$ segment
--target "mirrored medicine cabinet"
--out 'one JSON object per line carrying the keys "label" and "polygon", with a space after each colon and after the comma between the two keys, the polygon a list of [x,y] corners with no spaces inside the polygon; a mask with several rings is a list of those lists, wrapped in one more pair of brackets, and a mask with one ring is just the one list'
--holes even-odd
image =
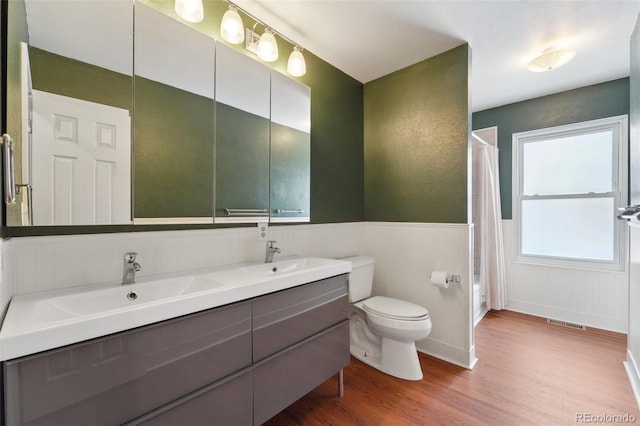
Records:
{"label": "mirrored medicine cabinet", "polygon": [[310,194],[310,89],[248,55],[215,40],[205,26],[188,25],[178,19],[168,7],[163,10],[153,1],[121,1],[80,2],[52,0],[18,0],[9,2],[7,62],[7,131],[14,140],[16,202],[6,207],[7,226],[218,223],[309,222]]}

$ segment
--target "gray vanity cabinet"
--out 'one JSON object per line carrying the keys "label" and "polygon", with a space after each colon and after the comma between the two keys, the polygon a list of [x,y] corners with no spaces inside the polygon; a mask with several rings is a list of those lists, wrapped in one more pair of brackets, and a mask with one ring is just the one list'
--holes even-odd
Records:
{"label": "gray vanity cabinet", "polygon": [[254,367],[254,425],[260,425],[281,411],[348,365],[350,360],[349,349],[349,322],[345,320],[337,325],[276,355],[265,360]]}
{"label": "gray vanity cabinet", "polygon": [[6,425],[109,425],[122,424],[251,365],[251,302],[242,302],[237,304],[198,313],[67,347],[9,361],[4,364]]}
{"label": "gray vanity cabinet", "polygon": [[128,426],[140,425],[149,426],[173,426],[186,425],[190,426],[237,425],[251,425],[253,418],[253,371],[249,368],[195,392],[136,420],[125,425]]}
{"label": "gray vanity cabinet", "polygon": [[232,304],[49,351],[4,362],[5,425],[152,425],[156,426],[193,425],[247,425],[263,423],[349,364],[348,299],[346,275],[340,275]]}
{"label": "gray vanity cabinet", "polygon": [[255,363],[335,325],[348,317],[348,296],[345,276],[341,275],[316,282],[311,285],[305,285],[264,296],[255,300],[253,306],[253,362]]}
{"label": "gray vanity cabinet", "polygon": [[338,372],[349,364],[348,292],[346,275],[341,275],[310,284],[293,288],[259,298],[254,301],[253,314],[254,405],[254,426],[263,423]]}

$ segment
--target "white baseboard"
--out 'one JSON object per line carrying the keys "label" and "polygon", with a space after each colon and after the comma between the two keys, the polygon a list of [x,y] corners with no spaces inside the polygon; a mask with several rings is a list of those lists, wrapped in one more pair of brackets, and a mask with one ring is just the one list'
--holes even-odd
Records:
{"label": "white baseboard", "polygon": [[636,402],[640,409],[640,371],[637,364],[634,359],[630,351],[628,349],[627,354],[627,361],[623,362],[626,371],[633,391]]}
{"label": "white baseboard", "polygon": [[[477,358],[475,356],[475,346],[472,345],[470,350],[468,352],[463,349],[429,338],[426,339],[415,343],[418,351],[434,357],[462,367],[471,370],[477,362]],[[424,375],[428,375],[427,371]]]}
{"label": "white baseboard", "polygon": [[508,300],[505,309],[513,311],[536,316],[544,318],[548,318],[580,324],[591,327],[621,333],[627,333],[627,326],[626,322],[620,319],[605,317],[586,313],[571,311],[543,305],[539,305],[527,302],[515,300]]}

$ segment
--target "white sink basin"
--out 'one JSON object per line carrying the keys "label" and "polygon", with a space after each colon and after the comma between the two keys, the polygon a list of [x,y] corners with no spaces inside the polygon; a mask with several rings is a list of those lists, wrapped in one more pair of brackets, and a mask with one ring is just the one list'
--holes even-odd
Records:
{"label": "white sink basin", "polygon": [[352,263],[339,260],[308,257],[281,260],[268,264],[238,265],[167,278],[148,279],[143,282],[129,285],[116,284],[84,287],[45,293],[37,293],[17,296],[12,299],[0,333],[0,360],[5,360],[82,341],[211,308],[248,299],[276,291],[350,272]]}
{"label": "white sink basin", "polygon": [[295,259],[283,260],[271,263],[265,263],[241,268],[241,271],[249,275],[266,276],[270,276],[277,275],[314,268],[321,267],[332,259],[314,258],[297,258]]}
{"label": "white sink basin", "polygon": [[57,296],[36,301],[35,305],[38,318],[44,322],[49,321],[51,315],[61,318],[86,315],[93,315],[112,310],[124,309],[142,304],[155,302],[195,292],[212,290],[225,285],[204,276],[196,275],[148,282],[131,285],[121,285],[97,290],[80,292]]}

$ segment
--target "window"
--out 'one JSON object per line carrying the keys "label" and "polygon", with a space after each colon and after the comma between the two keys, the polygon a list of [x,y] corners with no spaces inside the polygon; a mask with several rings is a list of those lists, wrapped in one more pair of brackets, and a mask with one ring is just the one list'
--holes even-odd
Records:
{"label": "window", "polygon": [[617,270],[624,270],[621,256],[623,252],[624,223],[615,219],[617,208],[626,204],[626,175],[625,164],[628,128],[626,115],[610,118],[551,128],[513,134],[513,210],[516,259],[520,261],[567,266]]}

